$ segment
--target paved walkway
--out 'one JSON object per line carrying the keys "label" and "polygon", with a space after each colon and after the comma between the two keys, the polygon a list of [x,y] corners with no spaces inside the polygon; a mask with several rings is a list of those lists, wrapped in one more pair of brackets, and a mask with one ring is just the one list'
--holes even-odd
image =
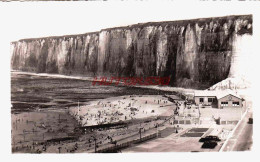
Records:
{"label": "paved walkway", "polygon": [[248,120],[249,118],[252,114],[252,112],[248,112],[241,122],[240,124],[235,131],[233,135],[229,140],[226,145],[224,149],[223,147],[223,151],[243,151],[250,150],[250,149],[252,145],[252,140],[253,126],[252,124],[248,124]]}
{"label": "paved walkway", "polygon": [[[118,145],[132,141],[139,139],[140,139],[140,135],[138,132],[137,134],[126,138],[117,140],[117,145]],[[153,128],[153,129],[148,130],[144,132],[142,130],[141,137],[148,136],[152,134],[157,133],[157,128]],[[101,150],[111,147],[116,146],[113,144],[108,143],[108,144],[103,145],[98,148],[97,150]],[[166,127],[159,127],[158,131],[159,131],[165,128]],[[86,151],[89,152],[94,152],[94,149],[90,149],[92,150]]]}
{"label": "paved walkway", "polygon": [[[180,131],[179,132],[178,134],[174,133],[164,138],[160,138],[153,140],[124,149],[122,152],[190,152],[194,151],[205,152],[217,152],[220,148],[224,142],[220,142],[216,148],[214,149],[202,149],[201,147],[203,143],[198,142],[201,137],[180,137],[180,135],[181,135],[188,131],[190,128],[187,127]],[[209,134],[213,129],[209,129],[209,130],[205,132],[205,134]]]}

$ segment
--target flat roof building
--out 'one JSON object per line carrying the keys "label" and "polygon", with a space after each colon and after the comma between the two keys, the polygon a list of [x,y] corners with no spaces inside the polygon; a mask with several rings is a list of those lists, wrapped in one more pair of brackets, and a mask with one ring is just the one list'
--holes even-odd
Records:
{"label": "flat roof building", "polygon": [[240,108],[243,106],[242,103],[242,98],[234,92],[232,91],[210,91],[206,90],[204,91],[196,91],[194,95],[194,99],[196,104],[197,105],[201,104],[205,106],[210,106],[219,108],[232,107],[236,108]]}

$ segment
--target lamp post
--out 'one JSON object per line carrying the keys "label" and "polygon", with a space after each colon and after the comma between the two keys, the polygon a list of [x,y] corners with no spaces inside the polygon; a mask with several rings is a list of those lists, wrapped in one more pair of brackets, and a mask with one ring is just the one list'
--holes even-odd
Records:
{"label": "lamp post", "polygon": [[200,120],[201,116],[200,107],[200,103],[198,106],[199,118],[199,122],[198,120],[200,126],[201,123]]}
{"label": "lamp post", "polygon": [[93,139],[95,143],[94,150],[95,148],[95,154],[97,151],[97,142],[96,144],[97,139],[93,136],[91,136]]}
{"label": "lamp post", "polygon": [[157,137],[158,139],[159,129],[158,131],[159,125],[160,124],[156,123],[157,133]]}
{"label": "lamp post", "polygon": [[141,130],[144,128],[140,127],[139,129],[140,137],[140,142],[141,140],[141,136],[142,138],[141,134],[142,134]]}
{"label": "lamp post", "polygon": [[61,153],[61,147],[58,147],[59,153]]}
{"label": "lamp post", "polygon": [[242,120],[242,115],[243,107],[241,107],[240,116],[240,120]]}
{"label": "lamp post", "polygon": [[25,142],[26,130],[24,128],[23,132],[24,142]]}
{"label": "lamp post", "polygon": [[79,99],[78,101],[78,110],[77,113],[79,117]]}

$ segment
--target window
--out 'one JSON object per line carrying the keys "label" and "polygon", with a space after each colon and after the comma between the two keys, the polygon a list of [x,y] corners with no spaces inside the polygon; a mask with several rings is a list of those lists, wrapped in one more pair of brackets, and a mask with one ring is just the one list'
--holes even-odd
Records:
{"label": "window", "polygon": [[234,102],[233,101],[232,106],[239,106],[240,105],[239,102]]}
{"label": "window", "polygon": [[199,101],[201,103],[205,102],[204,101],[204,98],[200,98]]}
{"label": "window", "polygon": [[212,98],[208,98],[208,102],[211,102],[212,103],[214,99]]}
{"label": "window", "polygon": [[228,106],[228,102],[221,102],[221,106]]}

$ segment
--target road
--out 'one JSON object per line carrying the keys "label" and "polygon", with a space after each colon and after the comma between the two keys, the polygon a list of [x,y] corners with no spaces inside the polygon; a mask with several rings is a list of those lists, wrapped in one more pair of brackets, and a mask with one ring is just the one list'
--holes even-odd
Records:
{"label": "road", "polygon": [[226,146],[223,151],[244,151],[251,150],[252,143],[253,143],[252,139],[253,129],[253,124],[248,124],[248,118],[252,116],[252,112],[250,110],[243,119],[240,124],[235,131],[233,135],[229,140]]}

